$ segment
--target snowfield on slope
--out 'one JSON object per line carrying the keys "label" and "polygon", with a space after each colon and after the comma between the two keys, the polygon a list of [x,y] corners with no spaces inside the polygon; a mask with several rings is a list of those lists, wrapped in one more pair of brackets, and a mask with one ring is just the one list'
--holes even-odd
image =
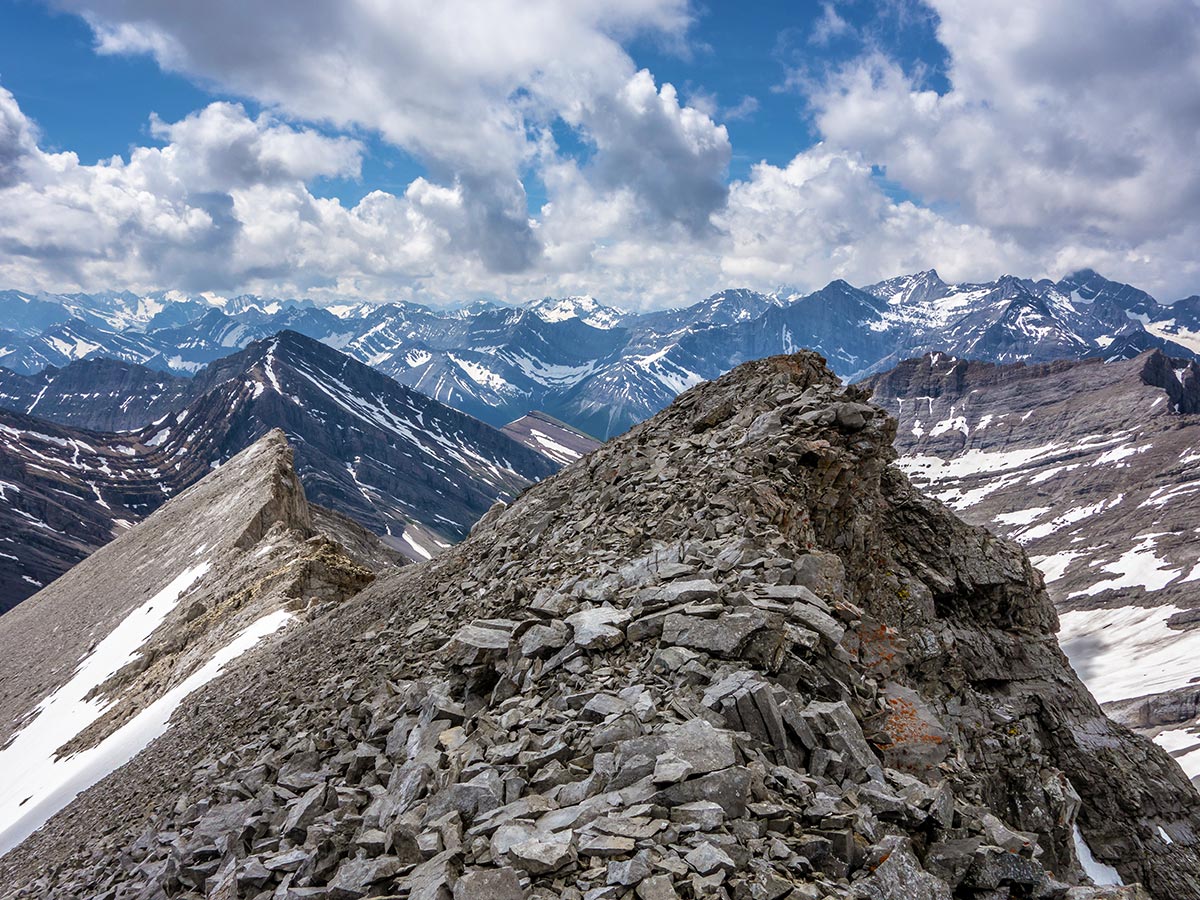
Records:
{"label": "snowfield on slope", "polygon": [[224,667],[268,635],[284,627],[293,616],[285,611],[276,611],[253,622],[198,669],[95,746],[68,756],[60,756],[58,751],[113,706],[119,698],[104,701],[88,695],[138,656],[140,649],[186,593],[207,573],[211,565],[203,563],[187,569],[150,599],[127,615],[80,663],[72,678],[37,705],[30,719],[0,753],[0,855],[14,847],[79,794],[128,761],[167,729],[170,717],[187,696],[217,676]]}

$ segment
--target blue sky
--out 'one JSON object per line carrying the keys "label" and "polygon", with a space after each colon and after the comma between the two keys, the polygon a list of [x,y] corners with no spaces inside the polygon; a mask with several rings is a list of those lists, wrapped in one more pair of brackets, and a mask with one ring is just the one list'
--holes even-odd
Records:
{"label": "blue sky", "polygon": [[540,0],[397,0],[380,16],[378,4],[324,0],[164,4],[143,0],[0,0],[0,168],[0,260],[0,280],[24,288],[118,287],[418,298],[432,303],[584,292],[640,308],[679,302],[728,285],[816,287],[835,276],[859,283],[931,265],[952,278],[986,278],[1004,271],[1053,276],[1083,264],[1138,283],[1169,299],[1200,286],[1192,251],[1200,177],[1194,162],[1198,9],[1189,0],[998,2],[887,0],[741,4],[679,0],[624,0],[600,6]]}
{"label": "blue sky", "polygon": [[[730,165],[730,177],[743,178],[760,159],[781,166],[817,139],[802,94],[786,85],[789,74],[798,71],[818,72],[850,59],[868,39],[886,46],[911,69],[922,68],[931,83],[940,83],[945,54],[934,34],[932,12],[911,10],[882,16],[872,3],[852,4],[839,11],[849,30],[818,42],[813,38],[826,14],[824,2],[766,2],[755,5],[751,16],[743,4],[721,2],[698,5],[686,48],[656,37],[633,39],[628,48],[636,63],[677,86],[686,98],[715,104],[727,127],[735,149]],[[14,94],[22,109],[38,123],[47,149],[72,150],[88,163],[129,152],[130,147],[152,141],[147,124],[152,111],[170,122],[216,99],[239,100],[253,114],[261,110],[254,97],[223,92],[218,86],[164,71],[150,57],[96,54],[94,33],[83,18],[31,0],[4,0],[0,5],[0,83]],[[324,179],[315,192],[355,203],[372,188],[396,192],[425,171],[418,158],[368,134],[361,179]],[[530,191],[533,206],[544,199],[544,191]]]}

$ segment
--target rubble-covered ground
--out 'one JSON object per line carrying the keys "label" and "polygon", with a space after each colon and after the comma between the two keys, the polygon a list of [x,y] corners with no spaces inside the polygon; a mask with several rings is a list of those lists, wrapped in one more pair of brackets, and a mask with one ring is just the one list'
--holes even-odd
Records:
{"label": "rubble-covered ground", "polygon": [[180,709],[167,732],[129,764],[90,790],[0,862],[3,897],[161,898],[490,900],[731,898],[735,900],[1093,898],[1200,898],[1200,796],[1163,750],[1107,720],[1068,665],[1055,640],[1056,614],[1021,547],[962,522],[914,489],[892,462],[895,423],[839,382],[816,355],[804,353],[752,363],[683,395],[668,409],[484,517],[466,541],[431,561],[381,577],[351,600],[318,603],[305,622],[264,640]]}

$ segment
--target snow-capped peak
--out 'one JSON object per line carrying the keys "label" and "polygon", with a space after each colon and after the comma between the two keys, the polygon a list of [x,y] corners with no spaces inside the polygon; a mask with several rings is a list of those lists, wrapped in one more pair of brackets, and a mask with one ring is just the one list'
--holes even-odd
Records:
{"label": "snow-capped peak", "polygon": [[862,289],[892,305],[906,306],[931,302],[946,296],[954,289],[942,280],[935,269],[929,269],[912,274],[897,276]]}
{"label": "snow-capped peak", "polygon": [[624,311],[616,308],[605,306],[589,295],[581,295],[557,298],[547,297],[530,303],[527,308],[547,322],[557,322],[575,318],[587,324],[600,329],[609,329],[617,326],[628,314]]}
{"label": "snow-capped peak", "polygon": [[348,302],[329,305],[324,308],[333,315],[342,320],[348,320],[365,319],[381,305],[364,301],[362,302]]}

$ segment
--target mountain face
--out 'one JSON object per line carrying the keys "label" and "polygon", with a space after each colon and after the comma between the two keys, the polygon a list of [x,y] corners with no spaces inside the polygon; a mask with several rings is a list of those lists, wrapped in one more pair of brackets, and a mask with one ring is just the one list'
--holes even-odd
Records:
{"label": "mountain face", "polygon": [[868,381],[877,401],[898,417],[900,464],[916,483],[955,508],[963,517],[1020,542],[1041,571],[1059,612],[1061,641],[1076,670],[1113,715],[1149,734],[1177,758],[1187,773],[1200,784],[1200,688],[1196,687],[1200,613],[1200,563],[1196,550],[1196,521],[1200,516],[1200,366],[1151,350],[1130,361],[1102,364],[1098,361],[999,366],[937,355],[909,361]]}
{"label": "mountain face", "polygon": [[1191,298],[1165,306],[1143,291],[1084,270],[1055,283],[1007,276],[984,284],[948,284],[931,270],[888,280],[860,289],[838,280],[806,296],[788,290],[767,294],[741,289],[724,290],[683,309],[636,314],[609,308],[590,297],[545,298],[518,309],[482,301],[460,310],[442,311],[407,302],[376,305],[350,301],[321,308],[308,301],[240,297],[218,302],[208,298],[119,294],[55,296],[0,292],[0,322],[11,319],[13,335],[3,338],[0,364],[25,375],[82,358],[110,357],[188,376],[232,351],[286,329],[321,341],[442,402],[498,427],[537,410],[603,439],[619,433],[667,405],[678,393],[752,359],[811,347],[824,354],[836,372],[852,381],[890,368],[902,360],[934,351],[1000,363],[1084,358],[1129,359],[1156,347],[1172,356],[1192,358],[1200,351],[1200,300]]}
{"label": "mountain face", "polygon": [[[0,635],[0,786],[0,853],[9,850],[82,791],[130,759],[164,730],[173,711],[231,660],[273,634],[353,594],[395,561],[395,556],[359,526],[309,505],[291,464],[291,455],[280,431],[271,433],[4,617]],[[18,889],[20,883],[3,878],[4,891]]]}
{"label": "mountain face", "polygon": [[78,319],[69,319],[35,335],[19,337],[6,346],[4,354],[0,356],[0,366],[30,375],[49,366],[62,367],[75,360],[102,357],[138,363],[155,358],[159,344],[141,334],[121,332],[99,328]]}
{"label": "mountain face", "polygon": [[144,453],[135,440],[125,436],[82,431],[0,410],[0,614],[46,585],[159,506],[179,485],[173,473],[157,453]]}
{"label": "mountain face", "polygon": [[181,409],[193,390],[191,380],[105,357],[76,361],[62,368],[48,367],[32,375],[22,375],[0,367],[0,407],[77,428],[101,431],[121,431],[137,429]]}
{"label": "mountain face", "polygon": [[142,441],[201,471],[226,459],[273,428],[281,428],[296,449],[296,467],[312,501],[350,515],[407,555],[422,559],[466,535],[472,524],[498,500],[510,499],[534,481],[552,474],[559,467],[550,459],[477,420],[441,404],[316,341],[291,332],[283,332],[206,368],[194,381],[192,401],[181,412],[138,433]]}
{"label": "mountain face", "polygon": [[[1067,664],[1054,636],[1057,615],[1021,546],[959,521],[944,505],[923,496],[893,464],[895,425],[810,353],[752,363],[683,395],[666,410],[485,517],[466,540],[430,561],[382,575],[352,598],[314,606],[177,706],[165,732],[0,859],[0,897],[217,897],[598,898],[1022,898],[1195,900],[1200,894],[1200,796],[1164,751],[1106,718]],[[175,548],[154,554],[158,576],[133,601],[209,561],[210,540],[180,525]],[[17,712],[79,680],[69,697],[95,682],[91,657],[49,678],[14,671]],[[19,743],[38,720],[12,729]],[[66,734],[75,749],[95,742]],[[105,567],[112,578],[137,569]]]}
{"label": "mountain face", "polygon": [[1141,322],[1146,333],[1185,347],[1193,353],[1200,352],[1200,297],[1193,296],[1165,306],[1160,304],[1149,294],[1131,286],[1108,280],[1091,270],[1083,270],[1070,276],[1059,283],[1060,290],[1070,293],[1074,299],[1095,305],[1115,307]]}
{"label": "mountain face", "polygon": [[600,446],[601,442],[543,413],[535,411],[505,425],[502,431],[510,437],[538,452],[561,465],[568,465]]}
{"label": "mountain face", "polygon": [[550,420],[532,420],[511,436],[420,394],[318,342],[288,331],[205,368],[194,379],[182,379],[116,361],[88,360],[26,377],[0,371],[0,403],[79,425],[128,429],[121,433],[104,433],[59,425],[0,409],[0,525],[0,611],[15,605],[179,492],[277,428],[296,446],[296,468],[311,500],[360,522],[409,559],[425,559],[466,535],[472,524],[497,501],[508,499],[596,445],[592,440]]}

